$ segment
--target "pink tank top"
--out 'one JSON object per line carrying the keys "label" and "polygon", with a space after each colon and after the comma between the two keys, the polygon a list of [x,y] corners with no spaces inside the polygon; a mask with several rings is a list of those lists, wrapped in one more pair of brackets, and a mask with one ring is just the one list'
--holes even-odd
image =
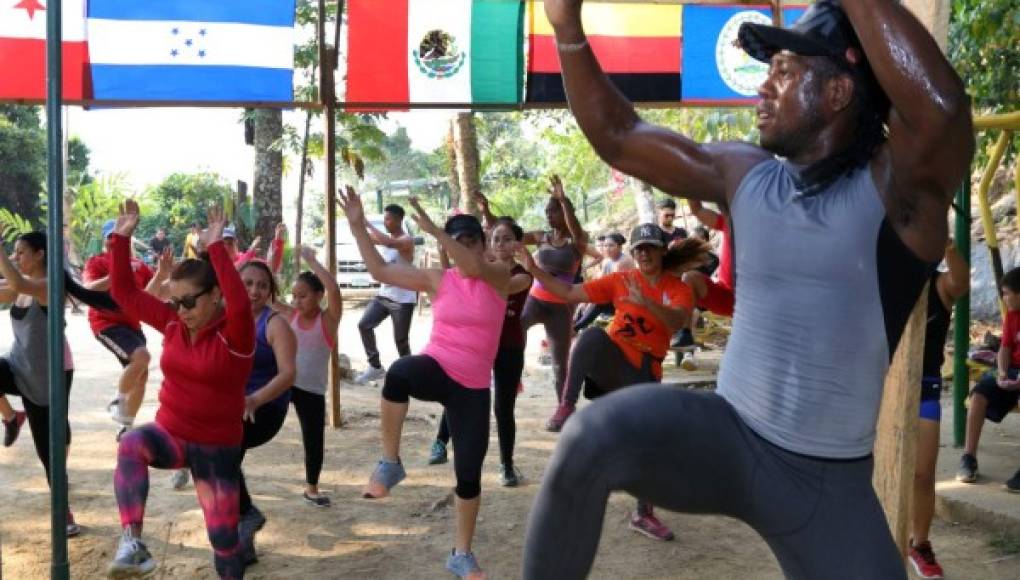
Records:
{"label": "pink tank top", "polygon": [[466,388],[477,389],[489,389],[491,373],[498,348],[506,305],[506,301],[485,280],[463,277],[456,267],[445,270],[438,292],[432,302],[433,324],[429,342],[421,353],[434,358],[449,376]]}

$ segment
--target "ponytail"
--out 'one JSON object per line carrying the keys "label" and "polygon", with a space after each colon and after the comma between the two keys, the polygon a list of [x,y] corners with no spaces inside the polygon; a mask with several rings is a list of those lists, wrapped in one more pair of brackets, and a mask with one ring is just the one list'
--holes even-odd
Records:
{"label": "ponytail", "polygon": [[709,261],[711,246],[706,242],[696,237],[687,237],[668,249],[663,256],[663,270],[678,275],[695,268]]}

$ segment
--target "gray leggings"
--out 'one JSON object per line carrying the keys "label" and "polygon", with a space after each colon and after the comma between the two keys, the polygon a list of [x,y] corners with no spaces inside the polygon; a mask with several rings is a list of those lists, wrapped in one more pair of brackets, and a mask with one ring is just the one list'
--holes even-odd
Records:
{"label": "gray leggings", "polygon": [[577,339],[570,353],[566,384],[562,398],[563,402],[573,405],[577,403],[582,386],[586,384],[585,394],[590,400],[612,391],[640,383],[656,382],[651,369],[651,356],[644,355],[642,368],[635,368],[620,348],[614,343],[605,330],[599,327],[591,327],[584,330]]}
{"label": "gray leggings", "polygon": [[566,377],[567,362],[570,349],[572,329],[573,306],[561,303],[552,303],[541,300],[529,295],[527,299],[521,315],[521,324],[524,334],[532,326],[538,323],[542,323],[545,329],[553,363],[554,387],[558,400],[562,399],[563,389]]}
{"label": "gray leggings", "polygon": [[615,392],[584,408],[566,424],[530,514],[526,538],[523,577],[527,580],[551,579],[568,580],[585,578],[590,571],[598,546],[608,497],[611,491],[624,491],[675,512],[728,515],[746,522],[767,541],[788,579],[906,579],[905,569],[872,486],[873,458],[845,461],[815,459],[786,451],[765,441],[747,428],[729,404],[715,393],[687,391],[668,385],[641,385]]}

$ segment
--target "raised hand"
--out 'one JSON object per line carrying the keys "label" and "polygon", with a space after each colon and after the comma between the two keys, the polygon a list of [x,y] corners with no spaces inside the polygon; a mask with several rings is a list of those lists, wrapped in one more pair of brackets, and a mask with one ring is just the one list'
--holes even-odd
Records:
{"label": "raised hand", "polygon": [[415,211],[415,213],[411,216],[418,225],[421,230],[431,235],[434,235],[442,229],[437,225],[434,222],[428,214],[422,207],[418,198],[413,196],[409,198],[410,204]]}
{"label": "raised hand", "polygon": [[200,235],[200,239],[203,248],[207,248],[212,244],[218,241],[222,240],[223,232],[227,222],[224,211],[219,206],[211,206],[207,213],[207,228]]}
{"label": "raised hand", "polygon": [[518,244],[514,252],[518,262],[525,270],[534,275],[536,271],[540,270],[532,255],[524,245]]}
{"label": "raised hand", "polygon": [[489,201],[485,195],[481,191],[475,190],[470,194],[472,199],[476,202],[477,206],[482,213],[488,213],[489,209]]}
{"label": "raised hand", "polygon": [[168,245],[163,250],[158,258],[157,265],[157,276],[163,276],[168,277],[175,264],[174,255],[172,246]]}
{"label": "raised hand", "polygon": [[355,191],[350,185],[345,185],[345,192],[340,192],[338,198],[338,202],[348,219],[348,223],[353,227],[356,225],[364,229],[366,220],[360,196]]}
{"label": "raised hand", "polygon": [[309,246],[302,245],[299,251],[301,256],[304,260],[304,261],[310,265],[316,264],[318,263],[314,249],[307,247]]}
{"label": "raised hand", "polygon": [[261,242],[261,236],[256,236],[252,241],[250,247],[258,248]]}
{"label": "raised hand", "polygon": [[114,231],[123,236],[130,238],[137,227],[140,217],[140,212],[138,204],[135,200],[128,198],[119,206],[119,214],[116,220]]}
{"label": "raised hand", "polygon": [[285,224],[281,222],[281,223],[277,224],[275,231],[275,239],[284,239],[286,235],[287,229]]}
{"label": "raised hand", "polygon": [[554,174],[550,178],[549,194],[554,198],[561,201],[566,198],[562,182],[559,176]]}

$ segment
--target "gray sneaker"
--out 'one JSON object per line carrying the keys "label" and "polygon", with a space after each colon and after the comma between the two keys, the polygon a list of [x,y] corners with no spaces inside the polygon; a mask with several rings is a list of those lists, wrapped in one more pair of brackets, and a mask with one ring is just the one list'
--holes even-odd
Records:
{"label": "gray sneaker", "polygon": [[452,550],[446,562],[446,569],[459,578],[474,580],[482,580],[487,577],[478,564],[473,553],[458,554],[456,550]]}
{"label": "gray sneaker", "polygon": [[379,368],[370,366],[368,368],[357,376],[354,382],[360,385],[380,380],[384,378],[386,372],[383,368]]}
{"label": "gray sneaker", "polygon": [[126,529],[122,536],[114,560],[109,564],[107,572],[108,578],[117,579],[141,577],[150,573],[155,569],[156,563],[148,551],[144,543],[137,539],[132,537]]}
{"label": "gray sneaker", "polygon": [[170,478],[172,486],[174,490],[182,490],[188,485],[190,473],[185,467],[174,471]]}
{"label": "gray sneaker", "polygon": [[500,469],[501,485],[505,487],[518,487],[523,479],[523,476],[520,470],[514,466],[509,467],[504,464],[501,464]]}
{"label": "gray sneaker", "polygon": [[445,464],[448,460],[447,453],[447,447],[445,443],[439,440],[435,440],[432,444],[428,461],[429,465]]}
{"label": "gray sneaker", "polygon": [[956,474],[956,480],[963,483],[973,483],[977,481],[978,463],[976,457],[969,454],[962,454],[960,461],[960,466]]}
{"label": "gray sneaker", "polygon": [[261,530],[265,525],[267,520],[264,514],[256,507],[253,504],[248,511],[240,515],[238,526],[239,534],[242,536],[254,537],[255,532]]}

